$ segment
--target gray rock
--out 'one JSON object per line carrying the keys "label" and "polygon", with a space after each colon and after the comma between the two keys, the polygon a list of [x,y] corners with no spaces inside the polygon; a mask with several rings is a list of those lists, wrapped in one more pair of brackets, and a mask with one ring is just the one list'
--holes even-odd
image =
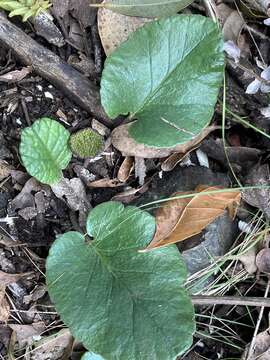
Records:
{"label": "gray rock", "polygon": [[[189,274],[192,274],[201,270],[205,268],[211,264],[215,258],[222,256],[227,253],[231,246],[235,237],[237,231],[237,227],[236,223],[232,220],[226,212],[219,217],[206,228],[200,235],[199,243],[193,247],[182,251],[182,254],[186,263]],[[185,242],[192,241],[192,237]]]}
{"label": "gray rock", "polygon": [[214,173],[209,169],[205,167],[195,166],[191,166],[184,168],[179,166],[170,172],[164,172],[161,179],[157,174],[154,178],[151,183],[147,192],[143,194],[140,198],[136,200],[134,204],[138,205],[147,204],[147,203],[168,197],[175,192],[180,191],[190,191],[195,189],[199,185],[207,185],[211,186],[214,185],[225,186],[223,187],[229,186],[230,181],[228,175],[221,173]]}

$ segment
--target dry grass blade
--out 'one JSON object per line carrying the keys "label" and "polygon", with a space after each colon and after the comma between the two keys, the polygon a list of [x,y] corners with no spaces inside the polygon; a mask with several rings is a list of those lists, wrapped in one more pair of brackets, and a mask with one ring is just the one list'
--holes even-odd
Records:
{"label": "dry grass blade", "polygon": [[[157,229],[154,237],[147,249],[151,249],[179,242],[199,233],[208,225],[224,212],[225,209],[227,208],[231,217],[234,217],[236,208],[239,204],[241,196],[239,192],[231,191],[233,192],[208,193],[219,188],[215,187],[204,187],[200,186],[196,188],[193,198],[182,198],[170,201],[170,199],[164,206],[158,210],[156,215]],[[174,197],[179,195],[183,196],[187,193],[180,192],[173,195]],[[201,195],[202,192],[206,194]]]}

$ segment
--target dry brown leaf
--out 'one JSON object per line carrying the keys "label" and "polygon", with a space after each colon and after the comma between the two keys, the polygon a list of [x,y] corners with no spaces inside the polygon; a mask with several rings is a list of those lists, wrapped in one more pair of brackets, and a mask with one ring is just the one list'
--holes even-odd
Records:
{"label": "dry brown leaf", "polygon": [[230,40],[234,41],[237,45],[239,45],[238,43],[239,37],[243,28],[245,24],[245,22],[243,18],[239,12],[238,11],[231,8],[227,5],[223,3],[220,3],[217,7],[218,14],[220,18],[222,24],[224,39],[225,41]]}
{"label": "dry brown leaf", "polygon": [[100,3],[100,0],[52,0],[53,5],[52,10],[53,13],[56,17],[65,18],[69,15],[69,12],[71,12],[73,17],[78,21],[83,28],[85,28],[93,24],[95,20],[96,14],[96,9],[88,5],[94,3]]}
{"label": "dry brown leaf", "polygon": [[32,67],[30,66],[26,67],[24,67],[20,70],[15,70],[7,73],[0,76],[0,82],[3,82],[12,83],[20,81],[26,77],[26,76],[32,72]]}
{"label": "dry brown leaf", "polygon": [[87,186],[94,188],[112,188],[116,187],[123,186],[123,185],[124,184],[117,179],[113,179],[105,178],[103,179],[102,179],[90,182],[87,183]]}
{"label": "dry brown leaf", "polygon": [[252,167],[248,174],[246,175],[245,180],[245,185],[250,186],[258,185],[262,185],[262,188],[247,190],[242,191],[242,197],[248,204],[252,206],[257,207],[263,211],[265,216],[270,220],[270,206],[269,208],[270,200],[270,190],[268,186],[269,184],[270,175],[269,164],[262,164],[264,165],[257,164],[256,166]]}
{"label": "dry brown leaf", "polygon": [[125,158],[119,169],[117,177],[119,181],[123,182],[124,183],[127,181],[130,175],[133,170],[134,166],[134,161],[133,157],[127,156],[129,157],[125,157]]}
{"label": "dry brown leaf", "polygon": [[216,129],[215,125],[204,129],[200,134],[190,141],[186,143],[185,144],[185,148],[183,148],[184,151],[179,152],[171,154],[162,164],[160,168],[164,171],[169,171],[173,170],[175,166],[185,158],[188,154],[194,150],[199,147],[199,145],[203,139],[209,135],[209,133]]}
{"label": "dry brown leaf", "polygon": [[10,312],[10,307],[7,300],[5,296],[5,286],[0,286],[0,322],[6,323],[8,321]]}
{"label": "dry brown leaf", "polygon": [[81,179],[75,178],[70,179],[62,178],[62,180],[56,184],[51,186],[51,188],[55,195],[59,198],[67,201],[67,205],[74,211],[87,212],[91,206],[86,194],[85,187]]}
{"label": "dry brown leaf", "polygon": [[0,271],[0,286],[6,287],[7,286],[12,283],[16,282],[22,278],[23,277],[29,275],[29,273],[21,274],[12,274],[6,273],[2,271]]}
{"label": "dry brown leaf", "polygon": [[[212,187],[200,186],[196,188],[194,196],[192,197],[173,200],[167,202],[157,211],[156,218],[157,227],[155,235],[152,241],[146,249],[150,249],[155,248],[182,241],[201,232],[204,228],[212,222],[223,213],[226,208],[228,209],[230,215],[233,217],[235,213],[236,206],[239,206],[241,195],[238,191],[221,192],[210,194],[205,193],[221,189],[217,187]],[[188,193],[178,192],[171,196],[185,195]]]}
{"label": "dry brown leaf", "polygon": [[[254,346],[252,350],[250,360],[269,360],[270,358],[270,330],[269,328],[264,331],[258,334],[256,337]],[[247,357],[250,348],[250,344],[248,344],[245,351],[242,356],[240,360],[245,360]]]}
{"label": "dry brown leaf", "polygon": [[55,360],[62,360],[69,359],[71,355],[74,340],[68,329],[63,329],[53,336],[55,337],[49,340],[45,338],[41,340],[38,344],[38,346],[35,350],[31,355],[31,360],[48,360],[46,359]]}
{"label": "dry brown leaf", "polygon": [[256,264],[260,272],[270,274],[270,249],[268,248],[264,248],[257,254],[256,259]]}
{"label": "dry brown leaf", "polygon": [[37,322],[30,325],[13,324],[9,324],[9,326],[13,331],[16,335],[16,339],[18,343],[19,349],[22,349],[27,346],[31,346],[35,340],[35,336],[40,336],[46,329],[45,323],[41,322]]}
{"label": "dry brown leaf", "polygon": [[253,274],[257,272],[256,257],[256,253],[257,251],[256,246],[254,246],[251,248],[243,254],[241,255],[237,258],[243,265],[245,269],[249,274]]}
{"label": "dry brown leaf", "polygon": [[14,168],[7,163],[6,161],[2,160],[0,160],[0,180],[2,180],[8,177],[11,173],[11,172]]}
{"label": "dry brown leaf", "polygon": [[185,154],[192,149],[197,145],[212,131],[218,128],[215,126],[211,126],[206,128],[198,135],[191,140],[182,144],[177,145],[173,147],[165,148],[158,148],[146,146],[141,143],[137,143],[129,134],[129,128],[131,125],[131,123],[119,126],[113,130],[112,135],[112,145],[117,149],[125,156],[131,156],[145,158],[164,158],[169,156],[174,153],[183,153]]}
{"label": "dry brown leaf", "polygon": [[135,31],[146,23],[153,20],[148,18],[136,17],[128,16],[120,14],[104,8],[100,8],[98,11],[98,25],[99,33],[104,50],[107,56],[111,54],[122,42],[126,41],[131,33]]}

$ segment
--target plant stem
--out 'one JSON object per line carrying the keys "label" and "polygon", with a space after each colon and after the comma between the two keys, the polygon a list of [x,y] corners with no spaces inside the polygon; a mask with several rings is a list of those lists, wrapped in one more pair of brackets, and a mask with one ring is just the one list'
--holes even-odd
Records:
{"label": "plant stem", "polygon": [[[260,310],[260,311],[257,322],[254,332],[252,340],[250,344],[249,350],[247,356],[246,355],[246,360],[252,360],[253,357],[256,340],[256,339],[259,329],[263,315],[265,306],[262,306]],[[267,299],[269,293],[270,285],[270,280],[268,280],[268,283],[265,292],[264,299]]]}
{"label": "plant stem", "polygon": [[270,307],[270,298],[258,297],[248,297],[226,296],[212,296],[194,295],[196,296],[191,296],[191,298],[193,305],[206,305],[204,306],[211,305],[221,305],[242,306],[251,306],[266,307]]}

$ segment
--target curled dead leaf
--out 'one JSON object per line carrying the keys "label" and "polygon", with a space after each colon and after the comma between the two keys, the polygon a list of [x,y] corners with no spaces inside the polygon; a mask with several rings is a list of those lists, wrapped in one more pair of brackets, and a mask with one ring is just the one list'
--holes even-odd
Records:
{"label": "curled dead leaf", "polygon": [[0,285],[0,322],[6,323],[8,321],[10,313],[10,307],[5,295],[5,287],[1,287]]}
{"label": "curled dead leaf", "polygon": [[[268,329],[260,333],[256,336],[254,346],[250,355],[250,360],[254,359],[259,360],[269,360],[270,356],[270,332],[269,327]],[[245,351],[242,356],[240,360],[246,360],[250,349],[250,344],[248,344]]]}
{"label": "curled dead leaf", "polygon": [[[98,13],[98,27],[99,33],[104,50],[107,56],[111,54],[122,42],[126,41],[131,33],[135,31],[146,23],[153,20],[148,18],[136,17],[129,16],[123,15],[119,13],[114,12],[105,8],[99,8]],[[102,2],[105,3],[106,1]]]}
{"label": "curled dead leaf", "polygon": [[132,125],[130,124],[125,124],[118,127],[112,132],[112,142],[113,146],[121,152],[125,156],[131,156],[143,158],[164,158],[169,156],[174,153],[179,153],[186,154],[193,149],[212,131],[218,128],[215,126],[211,126],[206,128],[199,134],[191,140],[185,143],[177,145],[173,147],[167,148],[162,148],[148,147],[141,143],[137,143],[129,134],[129,127]]}
{"label": "curled dead leaf", "polygon": [[102,179],[94,181],[87,183],[87,186],[94,188],[112,188],[116,187],[123,186],[123,185],[124,184],[117,179],[113,179],[105,178],[103,179]]}
{"label": "curled dead leaf", "polygon": [[0,180],[2,180],[8,177],[11,173],[11,172],[14,168],[7,163],[6,161],[2,160],[0,160]]}
{"label": "curled dead leaf", "polygon": [[119,181],[123,182],[124,183],[127,181],[130,175],[133,170],[134,166],[134,161],[133,157],[127,156],[122,163],[119,169],[117,177]]}
{"label": "curled dead leaf", "polygon": [[22,80],[33,71],[31,66],[26,66],[28,67],[24,67],[20,70],[17,70],[11,71],[7,73],[0,76],[0,82],[12,83],[21,81]]}
{"label": "curled dead leaf", "polygon": [[253,246],[247,251],[243,254],[238,257],[238,259],[243,265],[245,269],[249,274],[253,274],[256,273],[257,269],[256,260],[256,254],[257,250],[256,246]]}
{"label": "curled dead leaf", "polygon": [[156,221],[157,225],[156,232],[152,241],[148,246],[147,249],[151,249],[179,242],[184,240],[199,233],[208,225],[224,212],[225,209],[228,209],[230,216],[234,217],[237,206],[239,206],[241,195],[239,191],[228,191],[212,192],[223,189],[216,187],[198,186],[195,190],[193,197],[190,197],[191,192],[187,198],[187,192],[178,192],[172,195],[173,198],[178,196],[182,198],[169,200],[160,208],[158,210],[156,214]]}
{"label": "curled dead leaf", "polygon": [[231,8],[226,4],[224,3],[220,3],[217,7],[218,14],[220,18],[222,24],[224,39],[225,41],[230,40],[234,41],[238,46],[239,44],[239,38],[242,30],[245,24],[244,18],[241,15],[238,11]]}
{"label": "curled dead leaf", "polygon": [[268,248],[264,248],[257,254],[256,259],[256,264],[260,272],[270,274],[270,249]]}

